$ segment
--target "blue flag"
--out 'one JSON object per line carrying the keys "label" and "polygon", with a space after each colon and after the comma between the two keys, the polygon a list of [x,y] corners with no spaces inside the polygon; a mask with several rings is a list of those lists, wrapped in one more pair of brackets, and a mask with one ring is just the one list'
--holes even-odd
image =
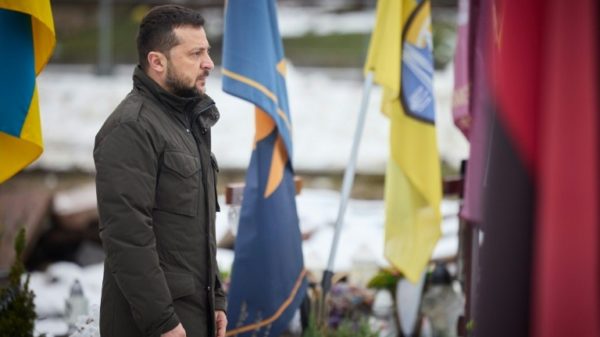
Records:
{"label": "blue flag", "polygon": [[228,302],[228,336],[279,336],[285,329],[305,296],[307,284],[305,274],[295,198],[294,174],[290,159],[292,155],[291,124],[285,81],[286,70],[282,45],[278,27],[274,0],[228,0],[226,7],[223,58],[223,90],[252,103],[256,106],[256,133],[253,152],[247,174],[237,237],[235,244],[235,253]]}

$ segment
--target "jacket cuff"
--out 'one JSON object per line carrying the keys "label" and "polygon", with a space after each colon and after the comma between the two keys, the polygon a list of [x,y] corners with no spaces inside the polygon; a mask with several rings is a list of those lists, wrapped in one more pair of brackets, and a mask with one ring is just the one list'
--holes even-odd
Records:
{"label": "jacket cuff", "polygon": [[173,313],[170,318],[159,327],[157,337],[175,328],[180,322],[176,314],[174,313]]}
{"label": "jacket cuff", "polygon": [[226,297],[217,295],[215,297],[215,311],[222,311],[226,313],[227,311],[227,304]]}

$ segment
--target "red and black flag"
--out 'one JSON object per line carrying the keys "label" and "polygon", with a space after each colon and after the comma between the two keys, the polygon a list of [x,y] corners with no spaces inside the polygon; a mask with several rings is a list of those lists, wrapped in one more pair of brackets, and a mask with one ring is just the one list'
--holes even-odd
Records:
{"label": "red and black flag", "polygon": [[496,0],[492,3],[490,73],[494,112],[489,137],[490,143],[484,218],[485,233],[481,261],[481,283],[475,319],[475,336],[529,336],[542,337],[575,336],[600,336],[600,109],[598,98],[600,91],[598,2],[594,0],[563,1],[559,0],[538,0],[522,2]]}

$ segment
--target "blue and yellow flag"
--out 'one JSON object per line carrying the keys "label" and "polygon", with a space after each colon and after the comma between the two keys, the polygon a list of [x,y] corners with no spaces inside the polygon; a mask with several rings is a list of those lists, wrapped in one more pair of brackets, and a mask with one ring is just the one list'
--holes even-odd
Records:
{"label": "blue and yellow flag", "polygon": [[279,336],[287,326],[305,296],[307,284],[302,254],[301,237],[295,199],[294,174],[290,159],[292,155],[291,124],[285,80],[286,72],[283,49],[277,22],[275,0],[228,0],[226,6],[223,57],[223,88],[226,92],[253,103],[256,110],[256,133],[252,155],[247,174],[238,230],[228,303],[228,336]]}
{"label": "blue and yellow flag", "polygon": [[2,49],[0,56],[0,111],[0,183],[8,179],[32,162],[42,153],[43,147],[36,81],[36,75],[40,73],[47,63],[52,53],[55,43],[54,25],[49,0],[0,0],[0,38]]}
{"label": "blue and yellow flag", "polygon": [[436,138],[434,100],[432,80],[433,74],[432,38],[430,16],[430,5],[428,0],[379,0],[377,7],[377,22],[372,36],[365,71],[374,71],[374,81],[383,86],[382,110],[391,120],[390,146],[391,156],[387,167],[385,189],[386,211],[385,256],[393,266],[402,272],[406,278],[414,282],[418,281],[428,262],[440,235],[440,222],[441,184],[440,163]]}

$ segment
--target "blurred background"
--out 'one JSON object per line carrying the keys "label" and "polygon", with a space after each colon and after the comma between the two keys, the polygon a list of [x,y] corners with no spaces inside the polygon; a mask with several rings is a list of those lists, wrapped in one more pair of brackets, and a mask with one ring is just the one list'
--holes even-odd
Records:
{"label": "blurred background", "polygon": [[[168,1],[142,0],[52,0],[57,45],[50,63],[37,79],[45,149],[41,157],[27,169],[0,186],[0,221],[4,233],[14,233],[18,227],[26,226],[28,242],[24,255],[26,267],[32,274],[31,285],[36,294],[36,331],[60,336],[67,333],[65,306],[77,278],[91,304],[99,304],[103,255],[97,231],[97,217],[92,153],[95,135],[106,118],[132,88],[131,76],[137,60],[135,38],[139,22],[151,7]],[[375,18],[375,0],[280,0],[278,4],[279,27],[289,65],[287,82],[293,128],[294,167],[304,186],[297,198],[301,229],[305,236],[304,249],[305,263],[317,282],[326,264],[339,202],[339,191],[350,154],[362,92],[363,67]],[[385,169],[389,154],[389,121],[380,111],[381,88],[375,87],[371,93],[365,129],[359,152],[357,172],[335,271],[345,275],[354,274],[356,283],[363,288],[378,268],[388,266],[382,254],[384,213],[383,192]],[[213,130],[213,148],[220,165],[219,187],[222,209],[218,216],[217,235],[220,239],[219,264],[225,273],[229,272],[233,257],[231,238],[237,218],[235,206],[227,205],[224,197],[227,185],[242,182],[250,158],[254,133],[254,111],[252,105],[222,92],[220,74],[224,0],[180,0],[171,2],[199,9],[205,18],[215,68],[208,81],[207,92],[216,102],[222,117]],[[459,174],[461,161],[468,156],[468,143],[452,122],[453,58],[456,39],[457,0],[432,0],[432,23],[434,44],[436,116],[442,173],[446,178]],[[433,255],[440,260],[453,260],[457,255],[458,200],[450,198],[444,202],[444,236]],[[0,276],[5,278],[14,255],[12,251],[12,235],[1,235]]]}

